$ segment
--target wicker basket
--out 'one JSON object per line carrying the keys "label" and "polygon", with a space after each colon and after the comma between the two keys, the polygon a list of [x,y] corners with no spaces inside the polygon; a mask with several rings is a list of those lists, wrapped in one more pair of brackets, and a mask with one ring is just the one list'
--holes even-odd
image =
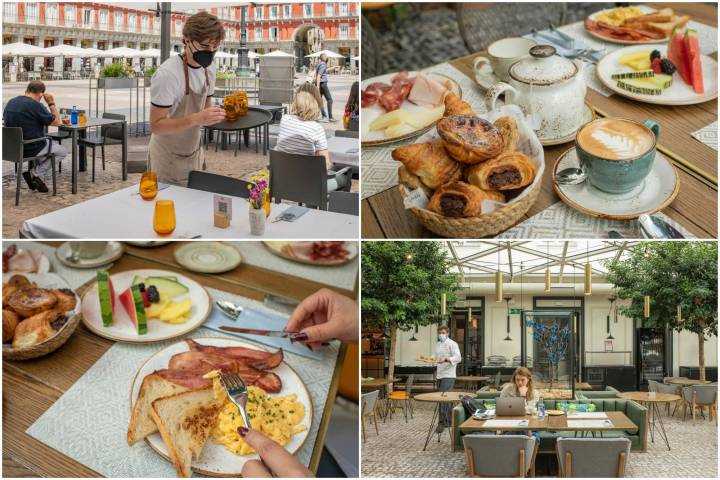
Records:
{"label": "wicker basket", "polygon": [[[421,223],[429,230],[440,236],[448,238],[479,238],[496,235],[515,225],[535,202],[541,189],[541,182],[537,182],[522,199],[497,209],[493,212],[476,217],[462,218],[452,218],[443,216],[429,210],[413,207],[409,209]],[[400,182],[400,191],[403,198],[409,194],[406,187]]]}
{"label": "wicker basket", "polygon": [[14,348],[3,345],[3,360],[26,360],[35,358],[46,355],[56,350],[66,343],[69,338],[75,330],[80,322],[82,314],[78,313],[70,317],[58,332],[53,336],[42,343],[25,348]]}

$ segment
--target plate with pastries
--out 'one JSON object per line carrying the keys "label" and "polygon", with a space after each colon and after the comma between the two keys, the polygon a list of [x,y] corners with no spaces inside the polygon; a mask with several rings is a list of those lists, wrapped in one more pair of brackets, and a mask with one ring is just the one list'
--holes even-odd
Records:
{"label": "plate with pastries", "polygon": [[248,389],[248,400],[246,409],[252,429],[261,431],[293,454],[304,444],[313,421],[313,408],[310,395],[300,376],[285,362],[283,350],[272,351],[243,340],[220,337],[209,337],[185,340],[171,345],[153,355],[140,367],[132,383],[130,395],[130,418],[127,434],[127,443],[134,449],[136,444],[143,440],[155,451],[173,464],[179,477],[189,477],[193,473],[211,476],[239,476],[245,463],[259,457],[236,431],[245,424],[235,405],[231,403],[218,378],[219,372],[239,374]]}
{"label": "plate with pastries", "polygon": [[63,345],[74,331],[80,320],[80,299],[63,278],[54,273],[23,273],[4,273],[2,293],[3,303],[3,358],[10,360],[24,360],[48,354]]}
{"label": "plate with pastries", "polygon": [[592,14],[585,20],[585,28],[589,34],[605,41],[622,44],[641,44],[662,43],[668,40],[676,28],[682,27],[690,20],[689,16],[676,14],[672,8],[664,8],[659,10],[643,5],[633,5],[603,10]]}
{"label": "plate with pastries", "polygon": [[461,87],[456,81],[442,74],[400,71],[363,80],[361,87],[361,140],[362,146],[373,146],[386,144],[415,137],[427,131],[441,118],[444,110],[443,100],[447,92],[462,97]]}
{"label": "plate with pastries", "polygon": [[508,106],[479,116],[471,105],[450,92],[444,99],[445,107],[443,117],[437,122],[436,129],[423,135],[413,144],[398,147],[391,152],[392,158],[401,164],[398,170],[400,189],[406,205],[425,227],[439,235],[451,238],[461,237],[474,238],[497,234],[518,222],[534,202],[540,189],[540,181],[544,167],[544,155],[542,146],[535,133],[525,122],[523,114],[517,106]]}

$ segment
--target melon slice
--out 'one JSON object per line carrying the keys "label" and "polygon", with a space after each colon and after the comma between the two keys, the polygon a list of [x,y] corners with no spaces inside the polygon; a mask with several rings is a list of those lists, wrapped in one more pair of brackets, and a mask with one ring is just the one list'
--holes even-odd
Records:
{"label": "melon slice", "polygon": [[100,270],[97,272],[98,294],[101,310],[101,315],[104,327],[108,327],[112,325],[113,321],[113,314],[115,306],[115,293],[110,276],[106,270]]}
{"label": "melon slice", "polygon": [[704,93],[703,75],[700,54],[701,56],[697,30],[689,29],[685,32],[684,43],[686,59],[688,70],[689,82],[696,93],[700,94]]}
{"label": "melon slice", "polygon": [[676,29],[673,33],[668,45],[667,54],[667,58],[677,67],[677,72],[686,84],[692,85],[689,68],[687,63],[686,46],[685,48],[684,32]]}
{"label": "melon slice", "polygon": [[140,335],[147,334],[147,318],[144,307],[143,298],[138,286],[137,285],[133,285],[121,293],[118,298],[135,326],[137,334]]}

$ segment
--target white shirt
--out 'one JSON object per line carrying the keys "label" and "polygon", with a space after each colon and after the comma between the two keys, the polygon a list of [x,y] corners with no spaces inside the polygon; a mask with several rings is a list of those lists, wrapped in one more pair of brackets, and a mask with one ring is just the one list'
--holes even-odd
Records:
{"label": "white shirt", "polygon": [[[169,114],[173,113],[184,97],[185,93],[184,61],[182,55],[173,55],[160,65],[151,80],[150,99],[153,106],[164,108],[170,108]],[[190,88],[194,93],[200,93],[205,85],[205,68],[188,66],[188,77]],[[207,96],[211,96],[214,92],[216,73],[216,65],[212,63],[208,69],[208,81],[209,87]]]}
{"label": "white shirt", "polygon": [[304,155],[316,155],[318,151],[328,149],[327,139],[325,131],[321,125],[315,121],[304,121],[292,114],[288,114],[282,116],[279,128],[278,139],[275,149],[281,151],[288,153]]}
{"label": "white shirt", "polygon": [[453,339],[448,338],[443,342],[437,341],[435,350],[437,358],[449,358],[451,363],[439,363],[436,368],[437,368],[436,379],[449,378],[456,378],[456,365],[460,363],[462,359],[458,345]]}

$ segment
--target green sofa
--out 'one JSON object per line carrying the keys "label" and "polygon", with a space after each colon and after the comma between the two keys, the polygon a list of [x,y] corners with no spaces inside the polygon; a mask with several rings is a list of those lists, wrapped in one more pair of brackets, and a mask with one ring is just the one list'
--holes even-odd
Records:
{"label": "green sofa", "polygon": [[576,390],[576,396],[579,400],[600,399],[614,399],[619,398],[617,394],[620,392],[612,386],[607,386],[605,390]]}
{"label": "green sofa", "polygon": [[[595,399],[581,399],[574,402],[579,403],[593,403],[596,407],[596,411],[621,411],[635,424],[640,428],[636,432],[620,431],[611,431],[603,432],[603,438],[620,437],[627,437],[631,442],[631,450],[645,452],[647,448],[647,433],[648,429],[647,420],[647,408],[631,400],[615,398],[599,398]],[[459,404],[452,410],[452,432],[453,450],[458,451],[463,450],[462,436],[464,435],[460,430],[460,425],[468,419],[463,406]],[[566,437],[574,437],[576,432],[554,432],[540,431],[540,451],[554,451],[556,439],[561,436]],[[482,392],[482,396],[475,395],[479,399],[493,399],[500,395],[496,392]],[[556,409],[556,402],[561,400],[543,399],[547,409]]]}

